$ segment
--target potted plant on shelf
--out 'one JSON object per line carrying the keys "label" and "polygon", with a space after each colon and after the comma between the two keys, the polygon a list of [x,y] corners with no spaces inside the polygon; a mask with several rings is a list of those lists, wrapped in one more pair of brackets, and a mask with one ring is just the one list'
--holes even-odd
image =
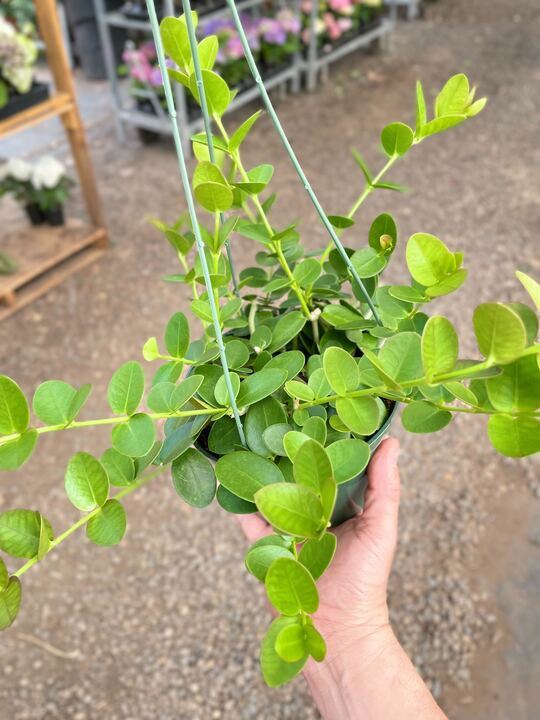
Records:
{"label": "potted plant on shelf", "polygon": [[[397,121],[386,126],[380,135],[385,164],[374,174],[357,153],[363,186],[348,214],[327,216],[332,232],[342,234],[347,244],[342,254],[332,243],[316,253],[305,253],[299,223],[282,226],[277,196],[269,192],[273,166],[246,167],[242,150],[260,110],[232,130],[221,119],[233,96],[227,85],[213,70],[218,42],[198,44],[202,69],[195,69],[184,19],[166,18],[162,23],[163,44],[176,66],[169,74],[192,89],[197,102],[202,88],[218,134],[193,136],[197,162],[190,187],[184,163],[180,165],[192,221],[159,226],[176,251],[182,272],[175,278],[192,288],[191,313],[201,322],[201,332],[192,340],[186,315],[176,311],[166,325],[163,342],[152,336],[143,347],[144,360],[159,363],[145,397],[144,371],[137,361],[128,361],[113,374],[106,393],[112,413],[98,419],[77,419],[91,390],[89,384],[77,388],[55,379],[39,385],[32,398],[33,422],[25,395],[12,378],[0,377],[0,468],[18,469],[31,457],[40,435],[98,425],[112,426],[111,444],[99,459],[84,451],[73,455],[64,474],[67,497],[82,514],[72,526],[57,536],[41,510],[17,509],[0,513],[0,550],[26,562],[10,572],[0,563],[0,627],[8,627],[16,617],[21,599],[20,577],[83,525],[90,540],[102,546],[120,542],[126,529],[126,514],[121,501],[170,465],[173,485],[181,498],[194,507],[206,507],[216,498],[223,509],[236,513],[260,512],[276,531],[253,545],[246,555],[246,568],[264,584],[270,601],[278,613],[262,643],[261,664],[264,678],[271,687],[288,681],[300,671],[309,655],[322,662],[326,647],[313,618],[318,606],[317,581],[331,561],[337,544],[331,529],[361,505],[362,477],[375,445],[401,405],[404,428],[415,433],[437,432],[449,424],[456,413],[488,415],[488,436],[497,451],[514,458],[540,451],[540,375],[537,313],[524,303],[482,302],[472,314],[480,358],[460,358],[457,333],[448,318],[425,312],[437,298],[456,291],[466,279],[463,252],[450,249],[436,236],[418,231],[406,243],[406,261],[412,280],[401,285],[385,284],[382,277],[398,242],[397,224],[388,212],[376,217],[365,242],[355,233],[355,215],[372,192],[400,190],[383,176],[416,145],[480,113],[486,100],[476,100],[465,75],[452,76],[437,96],[433,118],[428,117],[421,85],[417,86],[415,127]],[[236,233],[250,239],[258,249],[255,264],[234,277],[227,250]],[[540,287],[531,277],[517,273],[536,307],[540,308]],[[197,221],[194,200],[208,214],[206,223]],[[167,100],[172,103],[166,77]]]}
{"label": "potted plant on shelf", "polygon": [[0,121],[35,104],[47,99],[49,93],[48,84],[34,82],[34,66],[38,55],[36,43],[29,32],[18,30],[4,18],[0,15]]}
{"label": "potted plant on shelf", "polygon": [[22,204],[32,225],[39,225],[45,223],[55,226],[64,224],[63,206],[69,194],[69,189],[74,182],[66,175],[64,165],[52,156],[44,156],[34,165],[18,158],[11,159],[0,168],[0,197],[7,194],[12,194],[16,200]]}
{"label": "potted plant on shelf", "polygon": [[303,26],[302,39],[306,47],[309,45],[312,31],[317,35],[317,45],[319,49],[326,53],[344,44],[359,34],[364,33],[377,26],[382,16],[382,0],[360,0],[325,0],[318,3],[318,16],[314,28],[311,27],[312,0],[303,0],[301,5]]}

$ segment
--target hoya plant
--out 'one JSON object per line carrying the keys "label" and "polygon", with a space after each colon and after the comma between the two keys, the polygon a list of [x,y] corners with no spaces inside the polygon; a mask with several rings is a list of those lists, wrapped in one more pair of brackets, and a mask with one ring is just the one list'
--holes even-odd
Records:
{"label": "hoya plant", "polygon": [[[278,614],[262,642],[261,665],[265,681],[273,687],[293,679],[310,656],[322,662],[326,643],[317,628],[318,580],[332,561],[337,542],[331,528],[357,512],[362,503],[363,475],[375,446],[400,407],[403,427],[414,434],[441,431],[457,414],[486,415],[488,436],[495,449],[506,456],[520,457],[540,451],[540,378],[537,310],[540,305],[540,285],[523,273],[516,273],[534,305],[493,301],[470,309],[479,352],[475,359],[460,357],[458,336],[450,320],[430,309],[438,298],[457,291],[467,278],[463,253],[428,232],[416,232],[405,243],[410,282],[401,285],[385,284],[383,276],[398,243],[397,223],[388,212],[375,218],[365,239],[354,226],[359,209],[376,189],[390,195],[401,188],[384,177],[391,167],[421,143],[477,115],[484,105],[462,73],[451,78],[437,95],[433,114],[428,115],[421,84],[416,85],[416,124],[390,123],[381,132],[381,169],[374,173],[356,152],[358,197],[348,212],[340,208],[326,216],[306,179],[304,183],[332,240],[317,252],[307,252],[301,241],[301,222],[284,226],[278,197],[270,191],[273,165],[246,166],[242,151],[260,111],[234,127],[222,119],[234,95],[214,69],[219,43],[213,35],[194,43],[195,14],[164,19],[155,38],[169,109],[174,120],[170,81],[183,83],[215,127],[192,137],[196,162],[190,183],[184,185],[190,214],[171,225],[155,222],[177,253],[180,272],[167,278],[191,287],[190,323],[185,313],[175,310],[161,333],[146,342],[141,352],[155,372],[146,388],[144,368],[136,359],[125,363],[111,376],[103,418],[80,418],[91,386],[74,387],[57,379],[38,386],[30,403],[14,380],[0,376],[0,468],[13,471],[28,462],[41,435],[109,424],[112,439],[99,458],[83,451],[72,456],[65,472],[65,492],[79,514],[72,526],[57,534],[41,509],[13,509],[0,513],[0,548],[10,559],[0,562],[0,628],[7,628],[16,618],[21,601],[21,577],[81,527],[98,546],[120,543],[127,527],[123,499],[167,469],[177,494],[187,503],[201,509],[215,501],[230,513],[260,513],[275,531],[249,548],[245,560],[247,570],[260,580]],[[249,239],[256,249],[256,265],[236,272],[231,262],[236,235]],[[179,149],[180,170],[187,183],[186,165]]]}

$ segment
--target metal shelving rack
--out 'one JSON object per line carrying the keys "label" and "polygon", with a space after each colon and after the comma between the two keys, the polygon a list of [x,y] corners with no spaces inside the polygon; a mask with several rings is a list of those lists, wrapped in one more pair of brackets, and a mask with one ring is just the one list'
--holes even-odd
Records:
{"label": "metal shelving rack", "polygon": [[[151,34],[150,22],[130,19],[117,11],[107,11],[105,0],[94,0],[104,55],[106,69],[112,92],[115,109],[116,130],[120,141],[125,139],[125,126],[129,125],[169,135],[171,131],[170,120],[152,90],[137,90],[137,97],[146,98],[152,103],[155,115],[145,113],[136,109],[122,93],[121,83],[118,79],[112,44],[111,28],[122,28],[128,30],[135,30]],[[184,152],[189,155],[191,151],[190,136],[203,129],[203,117],[199,112],[195,118],[189,116],[184,88],[175,82],[174,90],[177,120],[181,135]],[[291,92],[299,92],[302,62],[299,53],[293,56],[288,66],[265,80],[266,89],[281,88],[283,92],[289,84]],[[254,85],[237,94],[227,112],[232,111],[258,98],[258,88]],[[225,6],[200,16],[205,20],[227,16],[229,10]],[[264,0],[243,0],[237,4],[239,12],[263,4]],[[165,0],[164,8],[167,15],[179,14],[175,11],[173,0]],[[299,1],[295,0],[295,7]]]}
{"label": "metal shelving rack", "polygon": [[397,8],[403,8],[405,11],[405,16],[407,20],[412,20],[416,18],[420,15],[420,7],[422,0],[384,0],[385,4]]}

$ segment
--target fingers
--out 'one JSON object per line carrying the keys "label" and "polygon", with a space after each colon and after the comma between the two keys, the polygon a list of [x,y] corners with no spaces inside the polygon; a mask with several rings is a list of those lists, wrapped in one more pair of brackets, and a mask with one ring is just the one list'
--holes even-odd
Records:
{"label": "fingers", "polygon": [[237,522],[242,529],[248,540],[252,543],[265,536],[272,534],[272,528],[260,515],[256,514],[236,515],[234,516]]}
{"label": "fingers", "polygon": [[400,479],[397,463],[399,451],[399,443],[397,439],[389,438],[384,441],[376,452],[368,468],[368,487],[366,491],[364,511],[360,518],[360,522],[377,544],[377,549],[390,566],[392,560],[397,538],[398,519],[400,496]]}

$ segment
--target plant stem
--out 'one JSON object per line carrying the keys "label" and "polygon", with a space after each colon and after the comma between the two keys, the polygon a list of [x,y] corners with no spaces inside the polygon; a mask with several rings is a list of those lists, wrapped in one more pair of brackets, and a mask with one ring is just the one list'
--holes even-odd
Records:
{"label": "plant stem", "polygon": [[[93,517],[101,511],[101,507],[98,507],[82,517],[57,537],[51,541],[48,551],[42,558],[34,557],[27,561],[23,566],[13,573],[14,576],[19,577],[40,561],[55,548],[65,540],[78,529],[86,524]],[[165,468],[164,466],[157,471],[144,475],[137,481],[121,490],[115,495],[111,499],[119,500],[148,483],[148,482],[164,472]]]}
{"label": "plant stem", "polygon": [[[130,416],[125,415],[121,416],[103,418],[81,421],[73,421],[67,425],[63,424],[45,426],[34,428],[38,435],[41,434],[85,427],[90,427],[102,425],[110,425],[125,422],[129,420]],[[224,408],[204,408],[206,409],[173,412],[169,413],[147,413],[152,420],[183,417],[190,417],[200,415],[212,415],[224,412]],[[4,444],[20,437],[21,433],[15,433],[0,438],[0,447]]]}

